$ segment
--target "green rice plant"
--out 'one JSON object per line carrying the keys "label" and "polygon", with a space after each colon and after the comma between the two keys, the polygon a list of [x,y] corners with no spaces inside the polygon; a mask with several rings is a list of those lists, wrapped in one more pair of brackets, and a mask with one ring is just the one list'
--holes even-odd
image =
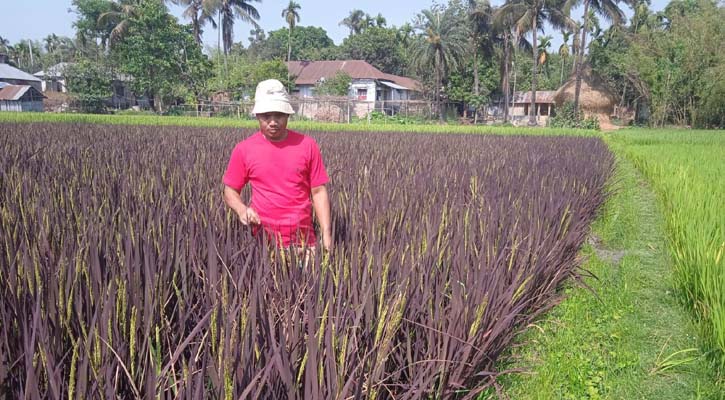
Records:
{"label": "green rice plant", "polygon": [[660,198],[666,219],[670,252],[674,262],[674,285],[677,289],[683,302],[692,312],[701,329],[704,345],[715,365],[716,374],[721,377],[725,369],[725,254],[725,214],[722,209],[725,196],[725,136],[722,132],[688,131],[641,132],[633,131],[611,139],[615,145],[627,144],[623,148],[624,152],[648,178]]}

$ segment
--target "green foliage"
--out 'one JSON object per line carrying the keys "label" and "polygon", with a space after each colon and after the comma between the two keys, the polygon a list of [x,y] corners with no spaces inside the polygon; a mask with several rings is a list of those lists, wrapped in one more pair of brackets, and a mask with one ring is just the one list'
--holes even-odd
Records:
{"label": "green foliage", "polygon": [[230,55],[225,63],[223,56],[216,54],[213,59],[214,70],[213,71],[213,77],[209,79],[208,86],[210,91],[230,91],[233,99],[237,100],[253,96],[256,86],[260,81],[268,79],[276,79],[280,81],[288,87],[290,87],[290,82],[288,82],[288,70],[285,63],[280,59],[276,59],[265,61],[255,61],[241,55]]}
{"label": "green foliage", "polygon": [[722,44],[725,40],[725,6],[710,0],[671,1],[664,11],[655,15],[649,15],[646,9],[638,8],[637,17],[628,29],[611,28],[591,44],[591,58],[594,69],[622,94],[626,103],[635,106],[644,104],[649,112],[642,112],[638,116],[656,127],[671,124],[701,127],[725,127],[725,101],[723,79],[725,68],[725,54],[722,50]]}
{"label": "green foliage", "polygon": [[352,79],[350,75],[342,71],[338,71],[333,77],[318,84],[315,89],[316,95],[344,96],[348,95]]}
{"label": "green foliage", "polygon": [[111,32],[114,27],[113,23],[108,19],[99,21],[101,15],[112,11],[112,5],[110,1],[106,0],[73,0],[74,11],[77,15],[77,19],[73,24],[79,38],[83,42],[99,40],[104,46],[110,37]]}
{"label": "green foliage", "polygon": [[575,108],[573,102],[565,102],[561,107],[556,108],[556,115],[548,119],[548,126],[555,128],[573,128],[582,129],[599,130],[600,128],[598,119],[596,117],[584,118],[583,113]]}
{"label": "green foliage", "polygon": [[112,88],[113,75],[109,66],[104,63],[97,60],[83,59],[65,69],[65,74],[67,87],[70,94],[78,101],[83,112],[94,113],[100,113],[105,112],[105,102],[113,95]]}
{"label": "green foliage", "polygon": [[177,85],[184,84],[194,93],[199,93],[204,90],[204,85],[210,72],[209,63],[194,39],[190,27],[179,25],[162,4],[154,0],[143,0],[137,6],[137,11],[130,19],[126,34],[112,47],[112,55],[123,71],[133,77],[132,86],[135,92],[154,98],[155,108],[161,110],[165,101],[172,98]]}
{"label": "green foliage", "polygon": [[[292,31],[291,40],[291,60],[313,60],[328,59],[326,55],[335,48],[334,43],[323,28],[311,26],[295,26]],[[251,42],[249,47],[246,52],[251,59],[267,60],[272,59],[278,59],[287,60],[288,42],[289,29],[286,27],[274,31],[270,31],[267,37],[260,36]]]}
{"label": "green foliage", "polygon": [[380,125],[380,124],[387,125],[416,125],[423,124],[426,122],[423,117],[407,116],[399,114],[393,115],[388,115],[379,111],[374,111],[369,114],[369,118],[360,118],[354,117],[354,121]]}
{"label": "green foliage", "polygon": [[385,73],[400,75],[404,73],[406,66],[405,54],[399,39],[398,29],[373,26],[362,31],[361,33],[349,36],[344,39],[340,47],[341,57],[345,59],[364,60]]}

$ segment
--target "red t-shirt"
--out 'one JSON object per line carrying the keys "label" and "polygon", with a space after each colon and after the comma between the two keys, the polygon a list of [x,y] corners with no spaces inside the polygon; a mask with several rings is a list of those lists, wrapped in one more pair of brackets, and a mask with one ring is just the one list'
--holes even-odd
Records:
{"label": "red t-shirt", "polygon": [[277,240],[278,245],[305,244],[314,245],[316,241],[312,221],[311,189],[327,183],[329,179],[317,144],[313,138],[288,130],[288,135],[283,141],[277,142],[270,141],[259,131],[237,144],[233,151],[223,179],[225,185],[239,191],[249,182],[252,188],[251,206],[258,214],[265,231]]}

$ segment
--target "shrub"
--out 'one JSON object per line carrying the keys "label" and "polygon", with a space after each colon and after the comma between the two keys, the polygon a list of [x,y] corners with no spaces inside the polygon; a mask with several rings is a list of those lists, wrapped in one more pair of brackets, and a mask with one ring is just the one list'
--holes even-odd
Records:
{"label": "shrub", "polygon": [[598,119],[595,117],[584,118],[583,113],[575,108],[573,102],[565,102],[561,107],[557,109],[556,114],[548,120],[548,126],[558,128],[573,128],[584,129],[599,130],[600,128]]}

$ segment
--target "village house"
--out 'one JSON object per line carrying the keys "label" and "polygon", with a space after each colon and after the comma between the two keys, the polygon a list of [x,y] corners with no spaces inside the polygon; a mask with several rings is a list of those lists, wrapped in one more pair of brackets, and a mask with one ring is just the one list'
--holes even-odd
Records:
{"label": "village house", "polygon": [[17,112],[30,111],[43,112],[43,101],[45,97],[41,92],[42,87],[42,83],[40,79],[13,66],[8,63],[8,59],[6,55],[0,53],[0,111],[17,111]]}
{"label": "village house", "polygon": [[[512,101],[512,106],[509,110],[509,114],[513,123],[517,125],[528,123],[532,92],[530,91],[523,92],[518,91],[514,93]],[[537,121],[539,125],[546,125],[548,119],[553,113],[555,106],[554,95],[556,91],[536,91],[536,108],[535,113]]]}
{"label": "village house", "polygon": [[0,82],[0,111],[26,112],[29,111],[40,112],[44,111],[44,106],[43,101],[46,97],[32,85],[14,85],[4,82]]}
{"label": "village house", "polygon": [[[287,63],[290,74],[294,79],[295,87],[291,90],[291,94],[303,100],[318,98],[315,93],[315,88],[321,83],[334,77],[341,72],[350,76],[351,82],[347,98],[347,105],[352,104],[351,113],[361,117],[374,110],[385,112],[389,114],[395,114],[404,102],[417,99],[420,93],[420,85],[415,79],[384,73],[363,60],[335,60],[333,61],[292,61]],[[309,107],[310,101],[302,101],[306,106],[301,113],[314,119],[319,112],[319,107]],[[337,108],[341,107],[338,102]]]}
{"label": "village house", "polygon": [[45,70],[40,71],[32,75],[42,80],[42,92],[53,92],[66,93],[67,91],[65,74],[66,68],[72,63],[63,62],[54,65]]}

